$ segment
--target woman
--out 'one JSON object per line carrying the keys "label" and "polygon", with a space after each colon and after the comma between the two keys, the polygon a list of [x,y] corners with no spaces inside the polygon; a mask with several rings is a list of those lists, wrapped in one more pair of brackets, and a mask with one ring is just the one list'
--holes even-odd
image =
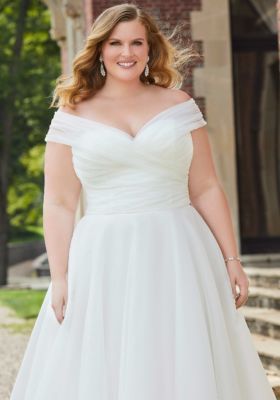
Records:
{"label": "woman", "polygon": [[[59,110],[55,113],[46,137],[44,217],[44,229],[51,274],[51,282],[30,339],[12,394],[12,400],[187,400],[275,400],[243,316],[238,310],[248,299],[248,280],[239,259],[228,205],[222,188],[217,178],[211,155],[205,121],[194,99],[178,88],[184,79],[179,70],[188,60],[190,52],[172,44],[158,28],[152,18],[133,4],[122,4],[105,10],[95,21],[84,48],[75,59],[71,79],[64,77],[58,81],[52,105],[58,100]],[[74,229],[74,218],[82,187],[86,198],[85,214]]]}

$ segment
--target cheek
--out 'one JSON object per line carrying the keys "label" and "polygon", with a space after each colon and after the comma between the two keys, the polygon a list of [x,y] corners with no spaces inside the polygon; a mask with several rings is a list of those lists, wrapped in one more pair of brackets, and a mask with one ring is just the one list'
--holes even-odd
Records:
{"label": "cheek", "polygon": [[117,46],[105,46],[103,50],[103,54],[104,58],[107,62],[114,61],[115,57],[118,56],[119,52],[120,52],[120,48]]}
{"label": "cheek", "polygon": [[142,46],[138,49],[138,54],[137,52],[138,57],[142,59],[144,63],[145,64],[146,64],[147,58],[149,54],[149,48],[148,44],[146,44]]}
{"label": "cheek", "polygon": [[136,47],[135,50],[135,54],[136,54],[141,58],[145,58],[148,53],[148,48],[145,46],[138,46],[140,47]]}

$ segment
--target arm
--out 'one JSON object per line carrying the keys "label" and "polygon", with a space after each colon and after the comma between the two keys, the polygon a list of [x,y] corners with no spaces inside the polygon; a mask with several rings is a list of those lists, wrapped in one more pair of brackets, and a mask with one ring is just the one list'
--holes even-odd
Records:
{"label": "arm", "polygon": [[47,143],[45,155],[45,182],[43,212],[43,220],[45,240],[50,266],[51,277],[52,281],[59,280],[65,278],[67,270],[68,255],[70,243],[74,226],[75,214],[79,197],[80,189],[80,183],[73,169],[72,162],[71,147],[55,143]]}
{"label": "arm", "polygon": [[46,144],[44,174],[45,172],[45,180],[43,210],[43,222],[46,247],[49,261],[53,292],[52,304],[58,319],[62,321],[62,305],[66,306],[66,297],[65,290],[69,248],[74,226],[75,214],[81,188],[80,182],[75,174],[72,163],[72,156],[71,147],[61,144],[50,142]]}
{"label": "arm", "polygon": [[[193,157],[189,173],[189,190],[191,203],[203,218],[211,230],[217,241],[224,257],[225,258],[229,256],[236,255],[238,250],[233,227],[230,210],[224,191],[219,181],[216,172],[206,127],[200,127],[192,134],[193,142]],[[239,261],[230,261],[227,266],[227,270],[230,278],[234,298],[236,295],[236,283],[240,288],[240,295],[236,303],[238,309],[247,299],[249,281]]]}

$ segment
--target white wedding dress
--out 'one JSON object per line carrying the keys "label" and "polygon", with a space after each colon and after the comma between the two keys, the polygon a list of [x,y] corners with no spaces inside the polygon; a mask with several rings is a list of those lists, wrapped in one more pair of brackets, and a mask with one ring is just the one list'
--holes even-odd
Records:
{"label": "white wedding dress", "polygon": [[83,186],[87,204],[85,214],[76,225],[70,247],[68,269],[68,302],[65,318],[60,326],[51,307],[51,283],[48,289],[29,341],[11,396],[11,400],[276,400],[274,396],[241,310],[236,308],[222,253],[208,225],[190,202],[188,194],[188,173],[193,154],[192,131],[207,124],[193,98],[170,107],[157,114],[140,129],[135,137],[115,127],[58,110],[54,114],[45,140],[71,146],[75,171]]}

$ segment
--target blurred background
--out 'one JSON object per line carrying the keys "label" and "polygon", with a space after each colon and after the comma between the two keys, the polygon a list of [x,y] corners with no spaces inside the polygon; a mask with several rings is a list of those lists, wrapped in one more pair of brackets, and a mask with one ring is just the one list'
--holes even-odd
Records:
{"label": "blurred background", "polygon": [[[250,279],[250,298],[242,309],[274,391],[280,397],[280,161],[280,104],[279,88],[280,0],[138,0],[135,4],[143,7],[156,18],[163,30],[167,32],[179,22],[185,23],[180,38],[187,44],[191,41],[202,56],[200,60],[190,64],[183,87],[196,100],[208,123],[208,131],[218,174],[225,190],[231,210],[237,240],[244,267]],[[104,0],[0,0],[0,247],[0,399],[7,399],[25,347],[50,280],[48,262],[44,247],[42,220],[44,139],[55,109],[49,109],[56,78],[63,72],[70,72],[73,58],[81,48],[95,18],[106,8],[123,2]],[[83,214],[82,199],[76,218]]]}

